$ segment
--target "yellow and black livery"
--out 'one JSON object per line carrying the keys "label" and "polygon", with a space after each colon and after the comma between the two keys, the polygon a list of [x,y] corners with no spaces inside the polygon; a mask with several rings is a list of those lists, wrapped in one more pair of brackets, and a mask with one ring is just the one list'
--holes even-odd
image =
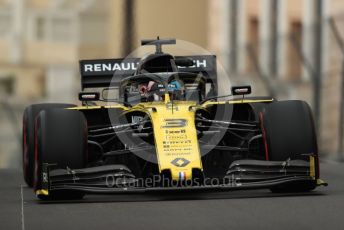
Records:
{"label": "yellow and black livery", "polygon": [[[47,104],[31,105],[25,110],[23,122],[23,166],[25,182],[32,187],[40,199],[80,198],[87,193],[107,193],[140,192],[167,190],[229,190],[266,188],[279,192],[311,191],[319,185],[326,185],[319,177],[319,164],[316,137],[311,111],[305,101],[278,101],[269,97],[247,97],[251,92],[251,86],[236,86],[231,88],[225,98],[232,96],[230,100],[221,100],[217,92],[216,57],[212,55],[204,56],[175,56],[162,52],[161,45],[176,44],[174,39],[143,40],[142,45],[156,45],[156,52],[143,58],[92,60],[84,60],[80,62],[82,91],[79,96],[83,106],[77,106],[62,104]],[[118,94],[116,99],[112,93]]]}

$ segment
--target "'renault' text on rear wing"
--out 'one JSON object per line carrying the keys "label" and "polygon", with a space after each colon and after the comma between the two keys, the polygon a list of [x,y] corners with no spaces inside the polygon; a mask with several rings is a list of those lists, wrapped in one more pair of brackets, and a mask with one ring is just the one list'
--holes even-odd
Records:
{"label": "'renault' text on rear wing", "polygon": [[[138,65],[140,58],[127,58],[125,59],[107,59],[85,60],[80,60],[81,86],[83,91],[86,88],[100,88],[114,86],[118,86],[121,80],[126,77],[134,75]],[[217,85],[216,55],[196,55],[194,56],[176,56],[175,59],[182,58],[187,58],[193,61],[193,65],[185,67],[186,66],[178,66],[178,70],[181,72],[202,73],[206,77],[208,82]]]}

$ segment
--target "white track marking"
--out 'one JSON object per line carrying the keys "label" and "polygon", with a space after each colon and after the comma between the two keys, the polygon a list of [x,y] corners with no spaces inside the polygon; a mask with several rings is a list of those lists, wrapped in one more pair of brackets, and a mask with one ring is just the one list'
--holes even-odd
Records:
{"label": "white track marking", "polygon": [[23,191],[23,185],[21,185],[21,218],[22,226],[22,230],[25,230],[24,213],[24,206]]}

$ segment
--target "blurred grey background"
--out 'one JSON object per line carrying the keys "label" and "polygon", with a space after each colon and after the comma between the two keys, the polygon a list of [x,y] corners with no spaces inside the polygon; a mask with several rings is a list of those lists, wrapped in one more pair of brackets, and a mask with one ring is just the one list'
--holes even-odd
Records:
{"label": "blurred grey background", "polygon": [[216,55],[230,77],[232,84],[248,83],[252,85],[254,95],[273,95],[278,99],[300,99],[308,101],[313,109],[317,126],[320,150],[322,157],[328,157],[338,160],[343,154],[344,111],[344,1],[338,0],[153,0],[0,0],[0,168],[21,167],[21,131],[22,113],[26,105],[39,102],[68,102],[75,103],[80,86],[80,77],[78,71],[78,59],[84,59],[124,57],[132,50],[138,47],[140,39],[162,37],[182,39],[205,48]]}

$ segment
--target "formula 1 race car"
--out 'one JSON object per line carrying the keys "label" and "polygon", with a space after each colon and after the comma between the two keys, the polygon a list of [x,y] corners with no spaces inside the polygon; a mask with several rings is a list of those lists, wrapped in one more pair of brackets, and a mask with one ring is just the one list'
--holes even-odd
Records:
{"label": "formula 1 race car", "polygon": [[[325,183],[319,179],[319,162],[316,136],[311,109],[306,102],[297,100],[279,101],[269,97],[247,97],[251,92],[251,86],[232,86],[229,95],[218,95],[218,85],[216,59],[215,55],[183,56],[175,56],[162,52],[162,45],[176,44],[175,39],[159,39],[155,40],[143,40],[141,45],[154,45],[157,51],[142,58],[91,60],[80,60],[81,83],[82,89],[78,96],[83,106],[77,106],[70,104],[36,104],[28,106],[25,110],[23,118],[23,172],[26,183],[33,188],[39,199],[80,199],[87,193],[102,193],[106,194],[174,190],[178,191],[191,190],[213,190],[268,189],[274,192],[308,192]],[[220,100],[228,96],[232,98],[227,100]]]}

